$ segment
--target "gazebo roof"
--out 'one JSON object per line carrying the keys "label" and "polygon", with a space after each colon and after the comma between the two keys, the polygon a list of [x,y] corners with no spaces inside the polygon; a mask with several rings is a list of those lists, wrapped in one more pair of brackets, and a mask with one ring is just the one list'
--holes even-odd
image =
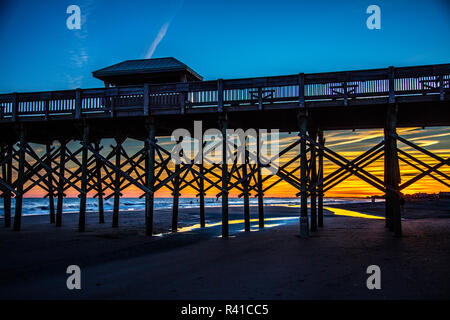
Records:
{"label": "gazebo roof", "polygon": [[93,76],[101,80],[113,83],[120,79],[130,79],[130,77],[144,78],[155,79],[161,76],[165,79],[167,75],[178,74],[185,74],[188,81],[201,81],[203,78],[185,64],[172,57],[165,58],[144,59],[134,60],[127,60],[98,70],[93,72]]}

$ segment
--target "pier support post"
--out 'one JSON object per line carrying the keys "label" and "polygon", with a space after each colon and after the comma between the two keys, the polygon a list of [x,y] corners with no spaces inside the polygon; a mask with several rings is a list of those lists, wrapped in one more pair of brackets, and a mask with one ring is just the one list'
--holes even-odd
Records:
{"label": "pier support post", "polygon": [[[155,156],[155,147],[150,143],[156,143],[155,136],[155,125],[153,119],[149,119],[146,124],[147,136],[145,140],[145,148],[146,152],[145,163],[145,169],[146,173],[145,177],[145,181],[147,188],[153,191],[154,185]],[[153,222],[154,200],[154,194],[147,192],[145,194],[145,221],[146,235],[152,236],[153,232]]]}
{"label": "pier support post", "polygon": [[[173,182],[173,198],[172,219],[172,232],[177,232],[178,226],[178,220],[179,200],[180,193],[179,191],[180,183],[180,179],[179,175],[178,175],[174,177]],[[176,164],[175,167],[175,172],[178,172],[180,169],[180,164]]]}
{"label": "pier support post", "polygon": [[222,237],[226,239],[229,235],[229,228],[228,223],[229,219],[228,214],[228,175],[227,152],[227,129],[228,123],[226,114],[221,117],[220,122],[222,137],[222,190],[223,188],[222,195]]}
{"label": "pier support post", "polygon": [[81,175],[81,182],[80,205],[79,221],[78,230],[80,232],[84,232],[86,223],[86,211],[87,189],[87,176],[88,154],[88,140],[89,128],[85,123],[83,126],[82,147]]}
{"label": "pier support post", "polygon": [[[318,185],[318,219],[318,227],[321,228],[324,226],[323,221],[323,183],[322,183],[324,175],[323,153],[323,149],[319,149],[318,152],[318,157],[319,169],[318,180],[322,182]],[[325,144],[325,140],[323,135],[323,131],[319,129],[318,134],[318,141],[319,145],[324,146]]]}
{"label": "pier support post", "polygon": [[398,105],[390,104],[387,109],[385,132],[385,176],[386,198],[386,215],[387,225],[390,231],[394,231],[395,235],[399,237],[402,235],[400,204],[400,197],[399,184],[401,180],[400,175],[397,147],[397,135],[396,131],[397,113]]}
{"label": "pier support post", "polygon": [[[310,189],[310,213],[311,225],[310,227],[311,231],[317,231],[317,204],[316,200],[317,190],[315,186]],[[311,185],[313,185],[317,182],[317,178],[316,153],[315,147],[311,145],[310,150],[310,177]],[[316,141],[317,133],[317,129],[309,130],[309,135],[312,140]]]}
{"label": "pier support post", "polygon": [[299,129],[301,138],[300,149],[300,167],[301,195],[300,218],[300,237],[305,238],[309,237],[309,228],[307,206],[307,163],[306,144],[306,140],[302,137],[305,137],[307,133],[307,120],[306,115],[302,113],[299,116]]}
{"label": "pier support post", "polygon": [[64,179],[63,179],[65,172],[65,168],[66,146],[66,142],[61,140],[60,143],[60,162],[59,167],[60,175],[58,183],[57,207],[56,214],[56,221],[55,226],[57,227],[61,227],[62,223],[63,200],[64,198]]}
{"label": "pier support post", "polygon": [[[5,155],[6,151],[4,146],[2,145],[0,145],[0,162],[1,162],[5,161],[6,157]],[[2,163],[1,166],[1,171],[0,178],[4,181],[6,181],[6,170],[5,163]],[[1,189],[0,198],[3,198],[5,194],[6,188],[0,188]],[[0,119],[1,117],[1,113],[2,111],[0,107],[0,109]]]}
{"label": "pier support post", "polygon": [[[103,195],[103,189],[102,185],[101,168],[102,164],[100,159],[96,156],[95,165],[96,185],[98,201],[99,215],[99,223],[102,224],[104,223],[104,216]],[[96,153],[100,153],[100,141],[96,141],[98,142],[95,142],[95,149]]]}
{"label": "pier support post", "polygon": [[[4,154],[5,162],[2,167],[2,177],[5,182],[9,185],[11,185],[12,177],[12,145],[8,144],[4,149]],[[6,189],[3,194],[4,208],[4,226],[8,229],[11,225],[11,191]],[[9,157],[9,160],[5,160]]]}
{"label": "pier support post", "polygon": [[46,172],[48,173],[47,183],[48,189],[49,209],[50,223],[53,224],[55,223],[55,214],[54,199],[53,178],[52,166],[51,149],[52,144],[51,142],[46,144],[46,155],[47,153],[46,162],[47,166],[51,169]]}
{"label": "pier support post", "polygon": [[244,200],[244,229],[246,232],[250,232],[250,216],[249,197],[249,193],[248,189],[249,185],[249,180],[247,176],[247,172],[248,156],[246,146],[246,141],[244,141],[244,162],[242,165],[242,173],[243,179],[244,179],[242,183]]}
{"label": "pier support post", "polygon": [[[392,226],[392,215],[391,217],[392,211],[389,209],[391,208],[389,195],[388,194],[387,190],[386,189],[385,196],[385,226],[389,231],[393,231]],[[384,158],[384,186],[387,187],[389,178],[388,175],[388,161],[389,157],[387,156],[388,150],[387,144],[385,139],[385,144],[384,151],[385,151]],[[386,126],[384,129],[384,133],[385,137],[388,135],[386,131]]]}
{"label": "pier support post", "polygon": [[21,126],[19,136],[20,136],[18,156],[18,168],[16,188],[15,207],[14,225],[13,227],[14,231],[20,231],[21,225],[22,208],[23,194],[24,175],[25,161],[26,161],[25,156],[25,152],[26,138],[25,129]]}
{"label": "pier support post", "polygon": [[260,160],[260,152],[261,146],[260,135],[258,135],[256,139],[257,145],[257,186],[258,208],[258,214],[259,228],[264,228],[264,210],[263,195],[262,174],[262,168]]}
{"label": "pier support post", "polygon": [[[3,162],[6,158],[6,147],[2,145],[0,145],[0,162]],[[6,174],[6,170],[4,164],[6,163],[2,163],[1,172],[1,178],[5,181]]]}
{"label": "pier support post", "polygon": [[[120,173],[116,171],[115,173],[114,188],[113,212],[112,227],[114,228],[118,227],[119,223],[119,206],[121,193],[120,192],[120,181],[121,177]],[[119,169],[120,169],[121,157],[121,147],[123,142],[123,138],[115,138],[116,143],[115,158],[115,166]]]}
{"label": "pier support post", "polygon": [[[205,202],[204,181],[203,177],[199,175],[199,189],[200,209],[200,224],[201,228],[205,228]],[[202,158],[202,162],[199,166],[199,171],[201,175],[205,174],[204,173],[203,159]],[[202,150],[199,151],[202,152]]]}

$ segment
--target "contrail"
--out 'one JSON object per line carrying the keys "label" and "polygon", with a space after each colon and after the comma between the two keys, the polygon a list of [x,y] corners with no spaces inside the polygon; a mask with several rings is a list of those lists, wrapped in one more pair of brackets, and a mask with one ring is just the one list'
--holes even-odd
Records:
{"label": "contrail", "polygon": [[184,3],[184,0],[180,0],[182,1],[178,2],[177,6],[173,12],[173,13],[168,21],[162,25],[156,37],[150,47],[145,56],[146,59],[150,59],[152,56],[158,45],[164,37],[165,36],[169,26],[172,21],[182,7]]}
{"label": "contrail", "polygon": [[164,37],[170,24],[170,22],[167,22],[163,24],[158,33],[156,37],[150,47],[145,57],[146,59],[150,59],[152,56],[156,48],[161,41]]}

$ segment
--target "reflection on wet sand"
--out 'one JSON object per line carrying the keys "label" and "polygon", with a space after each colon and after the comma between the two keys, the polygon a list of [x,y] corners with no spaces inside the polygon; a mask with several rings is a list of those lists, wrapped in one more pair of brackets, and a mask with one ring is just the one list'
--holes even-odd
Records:
{"label": "reflection on wet sand", "polygon": [[[371,219],[385,219],[384,217],[362,213],[345,209],[330,207],[322,207],[325,209],[338,216],[345,216],[362,218]],[[300,208],[300,205],[296,204],[291,204],[293,205],[289,205],[286,207],[293,207]],[[310,206],[307,207],[310,208]]]}
{"label": "reflection on wet sand", "polygon": [[[360,218],[369,219],[379,219],[381,220],[386,219],[384,217],[362,213],[354,211],[338,208],[328,207],[324,207],[324,209],[337,216],[344,216]],[[275,217],[265,218],[264,221],[269,223],[265,223],[265,228],[270,228],[288,224],[298,221],[298,217],[288,216],[290,217]],[[200,224],[194,224],[194,225],[182,227],[177,230],[178,233],[190,232],[195,230],[202,229]],[[237,225],[246,223],[244,219],[236,219],[232,220],[229,220],[229,225]],[[217,222],[213,223],[207,223],[204,228],[210,228],[222,226],[222,222]],[[260,230],[257,224],[251,225],[250,231],[256,231]],[[260,219],[250,219],[250,222],[258,222]],[[237,232],[242,232],[246,231],[242,228],[237,230]],[[289,207],[299,207],[299,205],[289,205]],[[162,236],[165,234],[159,234],[156,236]],[[275,223],[270,223],[271,222],[277,222]]]}
{"label": "reflection on wet sand", "polygon": [[343,216],[356,217],[370,219],[385,219],[384,217],[366,214],[354,211],[343,209],[338,208],[324,207],[324,209],[331,211],[334,215]]}
{"label": "reflection on wet sand", "polygon": [[[271,227],[278,226],[284,224],[287,224],[287,221],[294,221],[298,220],[298,218],[296,217],[274,217],[272,218],[265,218],[264,220],[265,222],[270,221],[281,221],[280,223],[274,224],[265,224],[265,227]],[[195,224],[195,225],[179,228],[177,232],[187,232],[201,228],[200,224]],[[236,219],[234,220],[229,220],[229,225],[242,224],[244,224],[245,220],[243,219]],[[208,223],[204,226],[207,228],[215,227],[217,226],[221,226],[222,222],[218,222],[214,223]],[[257,222],[260,220],[258,219],[250,219],[250,222]],[[286,222],[283,223],[283,221],[286,221]]]}

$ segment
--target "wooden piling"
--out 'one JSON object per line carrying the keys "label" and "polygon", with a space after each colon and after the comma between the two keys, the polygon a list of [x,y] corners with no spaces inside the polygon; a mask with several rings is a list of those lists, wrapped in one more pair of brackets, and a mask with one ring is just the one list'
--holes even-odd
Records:
{"label": "wooden piling", "polygon": [[229,236],[229,232],[228,219],[229,221],[228,212],[228,175],[227,152],[227,124],[228,126],[226,114],[221,117],[220,121],[222,137],[222,197],[222,237],[225,238]]}
{"label": "wooden piling", "polygon": [[[201,228],[204,228],[206,224],[205,219],[205,202],[204,181],[203,177],[199,175],[199,196],[200,204],[199,202],[200,208],[200,224]],[[199,171],[202,176],[204,174],[203,160],[202,162],[199,166]],[[199,151],[202,152],[202,150]]]}
{"label": "wooden piling", "polygon": [[47,178],[48,193],[49,207],[49,211],[50,223],[53,224],[55,223],[55,213],[54,198],[53,177],[52,166],[51,149],[52,143],[50,142],[46,144],[46,152],[47,154],[46,159],[46,163],[50,170],[47,170],[48,177]]}
{"label": "wooden piling", "polygon": [[[6,200],[4,208],[5,210],[5,223],[9,228],[11,225],[11,211],[12,195],[11,191],[8,190],[5,194],[5,198]],[[13,165],[12,167],[13,159],[13,145],[9,143],[7,150],[9,160],[7,163],[7,181],[6,181],[10,186],[12,183],[12,175]]]}
{"label": "wooden piling", "polygon": [[[120,189],[120,181],[121,177],[120,173],[116,170],[114,178],[114,193],[113,208],[112,227],[116,228],[119,224],[119,214],[120,194],[121,196]],[[120,169],[121,157],[121,147],[123,140],[118,138],[115,138],[116,143],[115,156],[115,166],[119,169]]]}
{"label": "wooden piling", "polygon": [[[305,238],[309,237],[309,228],[307,206],[307,163],[306,144],[306,140],[302,138],[300,144],[300,167],[301,195],[300,218],[300,237]],[[307,120],[306,115],[302,114],[299,117],[299,129],[301,137],[305,137],[307,133]]]}
{"label": "wooden piling", "polygon": [[[155,143],[155,125],[153,119],[149,119],[146,125],[147,137],[145,140],[145,148],[146,152],[145,161],[145,172],[146,170],[145,181],[146,187],[151,190],[153,190],[154,186],[155,155],[155,147],[150,143]],[[154,194],[147,192],[145,194],[145,215],[146,235],[152,236],[153,232],[153,222],[154,200]]]}
{"label": "wooden piling", "polygon": [[249,180],[247,177],[247,173],[248,157],[246,147],[246,143],[244,140],[244,149],[245,151],[244,162],[242,165],[242,178],[244,179],[242,183],[243,190],[244,204],[244,229],[246,232],[250,232],[250,216],[249,197],[249,193],[248,189],[249,185]]}
{"label": "wooden piling", "polygon": [[[323,221],[323,198],[324,194],[323,189],[323,183],[319,183],[317,190],[318,200],[318,227],[321,228],[324,226]],[[318,152],[319,173],[318,178],[319,181],[323,181],[324,175],[323,153],[323,149],[319,149]],[[323,135],[323,131],[319,129],[318,134],[318,143],[322,146],[326,145],[325,144],[325,140]]]}
{"label": "wooden piling", "polygon": [[[392,231],[391,221],[392,221],[391,215],[391,211],[390,198],[387,191],[385,193],[385,227],[389,229],[389,231]],[[386,187],[388,179],[389,179],[388,174],[388,165],[387,167],[388,162],[387,151],[388,147],[386,143],[384,149],[385,150],[384,161],[384,175],[385,187]],[[387,129],[385,126],[384,131],[384,136],[387,137],[388,135]]]}
{"label": "wooden piling", "polygon": [[[104,223],[104,215],[103,194],[102,179],[101,170],[102,164],[100,159],[96,158],[95,163],[96,186],[97,195],[98,199],[99,219],[99,223],[102,224]],[[96,141],[98,142],[95,142],[95,151],[100,154],[100,141]]]}
{"label": "wooden piling", "polygon": [[18,167],[16,188],[15,207],[14,225],[13,227],[14,231],[20,231],[21,225],[22,208],[23,194],[24,174],[25,162],[26,161],[25,156],[25,152],[26,138],[25,129],[21,126],[19,135],[20,137],[18,155]]}
{"label": "wooden piling", "polygon": [[386,219],[389,219],[388,226],[390,231],[394,232],[396,236],[400,237],[402,234],[400,205],[400,194],[399,185],[401,181],[398,158],[396,125],[397,121],[397,112],[398,106],[395,104],[390,104],[387,108],[385,134],[385,176],[386,198]]}
{"label": "wooden piling", "polygon": [[[120,183],[121,175],[117,170],[114,175],[114,191],[113,214],[113,218],[112,227],[116,229],[119,225],[119,215],[120,195],[121,197],[120,188]],[[116,144],[116,151],[115,149],[116,157],[115,165],[119,170],[120,168],[120,164],[122,151],[122,147],[123,139],[121,138],[115,138]]]}
{"label": "wooden piling", "polygon": [[[172,218],[172,232],[177,232],[178,226],[178,221],[179,201],[179,197],[180,193],[179,189],[180,185],[180,179],[179,175],[178,175],[174,177],[173,182],[173,197]],[[180,169],[180,164],[176,164],[175,167],[175,172],[178,172]]]}
{"label": "wooden piling", "polygon": [[256,140],[257,144],[257,187],[258,209],[258,224],[259,228],[264,228],[264,208],[263,195],[262,174],[262,168],[260,160],[260,147],[261,149],[260,143],[261,143],[259,134]]}
{"label": "wooden piling", "polygon": [[[5,161],[2,166],[2,177],[5,182],[9,185],[11,185],[12,175],[12,146],[13,145],[9,144],[4,147],[4,159]],[[6,189],[5,189],[3,193],[4,209],[4,226],[8,229],[11,225],[11,191]]]}
{"label": "wooden piling", "polygon": [[88,154],[88,141],[89,129],[86,123],[83,127],[82,148],[81,174],[81,182],[80,205],[79,219],[78,232],[84,232],[86,223],[86,211],[87,189],[87,176]]}
{"label": "wooden piling", "polygon": [[[1,166],[1,179],[6,182],[6,177],[7,175],[6,170],[7,172],[6,163],[6,147],[2,146],[1,145],[0,152],[0,161],[3,162]],[[2,198],[5,199],[6,188],[1,188],[3,189],[1,195]],[[6,228],[6,211],[4,215],[5,216],[4,223]],[[1,108],[0,107],[0,112],[2,112]],[[0,116],[1,118],[1,114]]]}
{"label": "wooden piling", "polygon": [[65,161],[66,153],[66,142],[61,140],[60,143],[60,162],[59,167],[60,175],[58,183],[57,205],[56,216],[56,221],[55,226],[57,227],[61,227],[62,223],[63,200],[64,198],[64,185],[65,183],[63,178],[65,173],[65,165],[66,159]]}
{"label": "wooden piling", "polygon": [[[310,227],[311,231],[317,231],[317,204],[316,200],[317,190],[315,186],[310,190],[310,216],[311,222]],[[316,160],[316,151],[314,146],[310,146],[310,175],[311,185],[314,185],[317,181],[317,174],[316,169],[317,171]],[[314,129],[309,131],[310,138],[316,141],[317,131],[318,130]]]}

